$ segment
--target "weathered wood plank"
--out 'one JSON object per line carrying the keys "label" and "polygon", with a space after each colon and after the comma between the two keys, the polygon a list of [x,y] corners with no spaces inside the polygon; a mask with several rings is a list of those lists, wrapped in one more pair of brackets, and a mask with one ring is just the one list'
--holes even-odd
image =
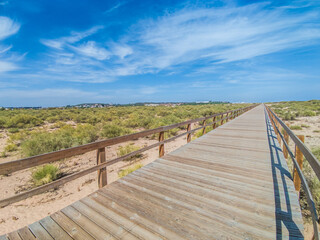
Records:
{"label": "weathered wood plank", "polygon": [[7,237],[11,240],[22,240],[22,239],[19,235],[17,231],[13,232],[12,232],[8,234],[7,233]]}
{"label": "weathered wood plank", "polygon": [[28,227],[25,227],[20,229],[19,228],[18,233],[23,240],[32,240],[36,239],[34,235],[31,232]]}
{"label": "weathered wood plank", "polygon": [[[95,239],[102,239],[111,240],[115,239],[114,236],[113,236],[102,228],[91,221],[86,217],[74,208],[70,206],[67,207],[61,210],[61,212],[79,226],[78,231],[82,238],[83,237],[88,238],[88,234],[94,238]],[[74,231],[73,228],[72,231]],[[66,218],[65,221],[67,220]]]}
{"label": "weathered wood plank", "polygon": [[64,229],[64,231],[68,233],[73,239],[81,239],[86,240],[84,239],[89,239],[93,240],[95,238],[85,231],[78,225],[68,217],[64,214],[61,212],[57,212],[53,214],[52,213],[51,217],[60,227]]}
{"label": "weathered wood plank", "polygon": [[36,222],[28,226],[30,230],[35,236],[38,239],[44,239],[49,240],[53,239],[51,235],[47,232],[47,230],[43,228],[43,226],[39,223],[41,222]]}
{"label": "weathered wood plank", "polygon": [[39,221],[39,222],[54,239],[61,239],[72,240],[71,236],[70,235],[66,233],[66,231],[61,228],[50,216],[49,216],[45,218]]}

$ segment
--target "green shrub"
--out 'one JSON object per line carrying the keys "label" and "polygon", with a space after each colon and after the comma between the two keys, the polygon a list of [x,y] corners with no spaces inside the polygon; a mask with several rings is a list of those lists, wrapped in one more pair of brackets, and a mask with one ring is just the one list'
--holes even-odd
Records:
{"label": "green shrub", "polygon": [[[140,149],[139,147],[132,144],[129,144],[125,146],[120,146],[117,151],[117,156],[120,157],[128,154],[132,152],[136,151]],[[137,154],[128,159],[126,160],[131,160],[135,158],[139,158],[142,157],[142,154]]]}
{"label": "green shrub", "polygon": [[38,186],[46,184],[51,182],[59,178],[59,174],[60,175],[58,167],[52,164],[47,164],[47,165],[36,168],[34,172],[32,174],[32,178],[35,185]]}
{"label": "green shrub", "polygon": [[293,125],[289,127],[291,128],[289,129],[296,130],[302,130],[301,126],[297,125]]}
{"label": "green shrub", "polygon": [[0,128],[1,128],[5,127],[6,123],[6,122],[5,118],[2,118],[1,116],[0,121]]}
{"label": "green shrub", "polygon": [[97,131],[93,126],[88,124],[84,124],[74,128],[68,125],[65,126],[51,133],[47,132],[35,132],[30,135],[26,140],[22,141],[21,145],[22,151],[25,156],[32,156],[63,149],[84,144],[95,141],[98,138]]}
{"label": "green shrub", "polygon": [[53,128],[61,128],[67,125],[67,123],[60,121],[56,122],[52,127]]}
{"label": "green shrub", "polygon": [[11,128],[7,131],[10,133],[15,133],[19,132],[19,129],[17,128]]}
{"label": "green shrub", "polygon": [[1,151],[0,157],[2,158],[6,158],[8,156],[6,152],[7,151],[3,151],[2,153]]}
{"label": "green shrub", "polygon": [[301,124],[301,127],[304,128],[310,128],[310,126],[305,124]]}
{"label": "green shrub", "polygon": [[13,143],[8,143],[10,144],[6,145],[5,150],[4,148],[5,152],[12,152],[17,150],[18,149],[17,145]]}
{"label": "green shrub", "polygon": [[127,175],[140,168],[144,166],[141,164],[136,164],[135,166],[127,168],[123,170],[119,171],[118,175],[119,177],[120,178],[121,178]]}
{"label": "green shrub", "polygon": [[7,127],[16,128],[21,128],[38,126],[44,122],[40,119],[36,117],[29,115],[25,114],[21,114],[13,117],[8,121],[7,122]]}
{"label": "green shrub", "polygon": [[303,112],[303,116],[316,116],[316,113],[313,111],[310,110],[308,111]]}
{"label": "green shrub", "polygon": [[108,124],[104,125],[102,130],[101,133],[102,136],[108,138],[112,138],[124,135],[130,134],[131,132],[131,130],[127,128],[119,126],[115,124]]}

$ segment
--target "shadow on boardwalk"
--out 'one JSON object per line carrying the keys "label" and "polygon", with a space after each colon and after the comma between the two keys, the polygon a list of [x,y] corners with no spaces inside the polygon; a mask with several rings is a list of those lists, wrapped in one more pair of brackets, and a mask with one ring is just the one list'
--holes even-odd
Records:
{"label": "shadow on boardwalk", "polygon": [[[287,181],[292,181],[291,175],[286,166],[285,160],[274,130],[272,126],[271,122],[266,111],[265,112],[267,129],[271,160],[274,190],[275,210],[277,233],[277,239],[283,239],[283,229],[287,229],[290,239],[305,239],[299,228],[295,223],[293,219],[291,205],[292,197],[290,197],[288,188]],[[281,178],[281,182],[279,182],[279,178],[276,177],[280,174]],[[284,206],[285,203],[285,208],[280,206]],[[282,228],[283,225],[286,228]]]}

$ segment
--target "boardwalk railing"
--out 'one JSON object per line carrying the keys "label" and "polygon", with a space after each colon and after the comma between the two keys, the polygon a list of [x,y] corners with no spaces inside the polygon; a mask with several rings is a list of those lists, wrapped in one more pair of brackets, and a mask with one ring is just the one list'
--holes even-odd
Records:
{"label": "boardwalk railing", "polygon": [[[291,130],[271,109],[267,107],[267,110],[273,126],[276,131],[277,136],[279,143],[283,142],[283,150],[285,157],[288,152],[294,164],[293,176],[295,181],[301,182],[303,188],[306,195],[309,208],[311,213],[313,224],[314,232],[314,236],[313,238],[318,240],[320,239],[319,232],[319,225],[318,227],[319,220],[317,212],[313,198],[309,187],[301,169],[297,160],[298,156],[297,158],[290,149],[288,144],[289,140],[288,135],[291,138],[295,145],[295,148],[302,153],[305,158],[309,163],[319,180],[320,180],[320,165],[319,161],[306,146]],[[284,131],[284,135],[282,134],[281,127]],[[300,186],[295,189],[300,190]],[[294,173],[297,172],[297,177]]]}
{"label": "boardwalk railing", "polygon": [[[216,129],[217,123],[221,125],[229,120],[234,118],[258,105],[251,105],[251,106],[212,115],[183,122],[148,130],[131,134],[91,143],[58,151],[30,157],[0,164],[0,174],[9,174],[21,170],[60,160],[66,158],[86,153],[90,151],[97,150],[97,165],[81,171],[71,174],[52,182],[19,194],[0,200],[0,208],[8,205],[55,188],[68,182],[93,172],[97,171],[98,175],[98,184],[100,188],[108,184],[107,181],[107,171],[106,167],[156,147],[159,147],[159,157],[164,156],[164,144],[172,141],[187,134],[187,142],[191,142],[191,134],[196,131],[201,130],[205,133],[207,127],[211,126]],[[159,133],[159,142],[156,143],[112,160],[106,161],[105,147],[148,136]],[[164,133],[172,129],[184,126],[187,126],[187,131],[183,133],[168,139],[164,139]],[[202,122],[201,126],[191,130],[191,123]],[[211,123],[207,124],[205,120],[212,119]]]}

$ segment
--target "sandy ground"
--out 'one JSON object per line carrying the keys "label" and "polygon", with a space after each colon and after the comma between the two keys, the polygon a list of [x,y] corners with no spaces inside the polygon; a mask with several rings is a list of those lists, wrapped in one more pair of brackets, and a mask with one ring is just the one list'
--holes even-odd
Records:
{"label": "sandy ground", "polygon": [[[97,182],[97,174],[93,173],[72,181],[54,190],[35,196],[0,209],[0,235],[6,233],[10,232],[39,220],[54,212],[59,210],[84,197],[98,189]],[[32,169],[21,170],[7,176],[0,176],[1,199],[6,198],[15,194],[26,190],[32,188],[31,175]],[[96,164],[96,151],[81,155],[59,161],[57,164],[63,173],[73,173],[87,168]],[[131,165],[135,165],[138,162],[146,165],[158,158],[158,147],[145,152],[141,158],[131,161],[123,161],[108,167],[108,182],[110,183],[118,179],[118,172],[122,169],[126,168]],[[106,157],[110,160],[117,157],[117,150],[120,145],[126,145],[133,142],[136,146],[143,147],[157,142],[157,140],[145,138],[131,142],[127,142],[123,144],[119,144],[106,148]],[[172,142],[166,143],[165,148],[166,153],[173,151],[186,143],[186,137],[181,137]],[[0,158],[0,162],[17,159],[19,155],[15,154],[3,159]],[[0,153],[2,151],[1,147],[5,147],[5,134],[0,140]]]}

